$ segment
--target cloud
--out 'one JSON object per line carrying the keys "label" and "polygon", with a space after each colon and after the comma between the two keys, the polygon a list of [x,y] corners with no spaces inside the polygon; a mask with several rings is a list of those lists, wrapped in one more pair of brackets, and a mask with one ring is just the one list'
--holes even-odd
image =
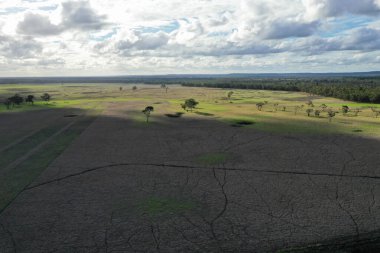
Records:
{"label": "cloud", "polygon": [[60,34],[63,30],[64,30],[62,26],[52,24],[48,16],[45,16],[31,13],[27,13],[24,17],[24,20],[18,24],[17,29],[18,32],[22,34],[31,35],[47,35],[47,36]]}
{"label": "cloud", "polygon": [[286,51],[293,52],[302,52],[309,55],[317,55],[332,52],[356,51],[361,52],[375,52],[380,50],[380,29],[367,28],[365,27],[363,28],[354,29],[347,33],[338,37],[328,38],[322,38],[314,37],[306,39],[301,41],[295,42],[286,46]]}
{"label": "cloud", "polygon": [[64,59],[56,58],[52,58],[54,59],[44,59],[38,60],[37,64],[43,66],[49,66],[64,65],[65,63]]}
{"label": "cloud", "polygon": [[290,21],[277,20],[271,24],[268,28],[269,29],[264,31],[264,38],[269,39],[282,39],[292,37],[305,37],[313,35],[317,30],[319,26],[319,22],[315,22],[317,21],[307,23]]}
{"label": "cloud", "polygon": [[200,20],[196,18],[192,18],[188,19],[178,20],[179,25],[178,29],[173,33],[175,41],[180,44],[184,44],[202,35],[205,31],[203,26]]}
{"label": "cloud", "polygon": [[42,36],[46,36],[57,35],[63,32],[71,29],[84,30],[98,30],[108,25],[105,15],[99,15],[93,10],[88,2],[66,2],[62,3],[62,9],[61,16],[62,22],[56,25],[51,22],[48,16],[43,15],[34,13],[26,13],[23,20],[17,24],[17,30],[20,34],[29,35]]}
{"label": "cloud", "polygon": [[380,50],[380,29],[365,28],[361,28],[361,29],[354,30],[342,44],[342,49],[345,50],[356,50],[367,51]]}
{"label": "cloud", "polygon": [[380,0],[235,0],[194,0],[190,1],[172,0],[127,0],[103,0],[15,0],[0,2],[0,73],[11,66],[21,71],[26,69],[40,71],[48,69],[52,74],[56,70],[82,74],[84,70],[97,74],[101,71],[105,73],[124,74],[127,70],[140,71],[177,72],[214,70],[219,71],[239,70],[250,71],[276,70],[285,71],[298,67],[302,70],[325,69],[331,70],[345,63],[353,65],[380,67],[380,19]]}
{"label": "cloud", "polygon": [[303,0],[306,10],[306,14],[313,18],[330,17],[335,17],[343,15],[347,13],[365,15],[376,15],[380,13],[380,2],[377,0],[343,0],[345,1],[339,0]]}
{"label": "cloud", "polygon": [[78,1],[80,2],[68,2],[62,3],[62,23],[65,28],[69,28],[85,30],[99,30],[107,25],[106,19],[106,15],[99,15],[93,10],[88,2]]}
{"label": "cloud", "polygon": [[42,45],[36,41],[29,37],[25,37],[20,39],[15,39],[11,37],[7,36],[1,36],[0,34],[0,50],[1,54],[0,55],[3,56],[8,57],[12,59],[15,58],[30,58],[35,57],[42,52]]}
{"label": "cloud", "polygon": [[142,33],[135,31],[131,34],[130,34],[128,38],[117,41],[115,46],[117,50],[123,53],[127,50],[135,49],[136,50],[153,50],[161,47],[167,44],[169,40],[169,35],[163,32],[149,33]]}

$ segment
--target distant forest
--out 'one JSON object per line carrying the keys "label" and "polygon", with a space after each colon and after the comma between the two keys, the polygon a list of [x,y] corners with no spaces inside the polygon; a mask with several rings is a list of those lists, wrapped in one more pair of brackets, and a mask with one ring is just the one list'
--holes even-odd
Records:
{"label": "distant forest", "polygon": [[238,74],[216,75],[168,75],[134,76],[75,77],[36,77],[0,78],[0,84],[12,84],[33,83],[37,84],[62,83],[129,83],[134,84],[138,83],[153,84],[180,84],[184,86],[195,87],[207,87],[231,89],[248,89],[267,90],[290,91],[299,91],[306,92],[311,94],[337,98],[357,102],[376,103],[380,103],[380,72],[364,72],[362,73],[348,73],[292,74]]}
{"label": "distant forest", "polygon": [[180,84],[184,86],[195,87],[206,87],[232,89],[248,89],[263,90],[286,91],[297,91],[306,92],[311,94],[337,98],[357,102],[376,103],[380,103],[380,78],[372,78],[362,77],[360,78],[339,78],[317,79],[246,79],[220,79],[198,80],[193,80],[179,81]]}

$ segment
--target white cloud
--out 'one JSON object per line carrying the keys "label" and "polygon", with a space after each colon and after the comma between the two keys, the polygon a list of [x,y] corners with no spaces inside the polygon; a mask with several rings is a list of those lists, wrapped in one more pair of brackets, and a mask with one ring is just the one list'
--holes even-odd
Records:
{"label": "white cloud", "polygon": [[52,24],[48,16],[45,16],[31,13],[27,13],[24,17],[24,20],[19,23],[18,22],[17,31],[20,33],[28,35],[56,35],[62,32],[64,30],[58,25]]}
{"label": "white cloud", "polygon": [[[0,76],[13,67],[12,73],[53,74],[55,69],[61,74],[107,74],[162,73],[221,72],[296,71],[338,70],[346,61],[349,66],[357,65],[358,69],[379,67],[380,47],[380,0],[194,0],[190,1],[170,0],[78,0],[46,0],[36,1],[14,0],[0,2]],[[343,64],[335,64],[334,60],[338,61]]]}

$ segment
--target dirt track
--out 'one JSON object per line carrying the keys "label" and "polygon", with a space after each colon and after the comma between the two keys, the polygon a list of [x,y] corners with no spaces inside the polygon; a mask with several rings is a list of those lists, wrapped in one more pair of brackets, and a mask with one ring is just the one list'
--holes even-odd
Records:
{"label": "dirt track", "polygon": [[[110,106],[67,150],[0,215],[0,248],[5,252],[168,252],[274,251],[282,248],[310,243],[347,235],[354,235],[380,229],[380,156],[379,141],[369,139],[327,135],[323,136],[312,136],[269,134],[243,128],[234,128],[225,123],[199,118],[164,118],[147,126],[130,120],[124,108],[132,108],[127,104],[115,104]],[[199,161],[199,157],[209,153],[225,154],[227,159],[219,163],[205,164]]]}

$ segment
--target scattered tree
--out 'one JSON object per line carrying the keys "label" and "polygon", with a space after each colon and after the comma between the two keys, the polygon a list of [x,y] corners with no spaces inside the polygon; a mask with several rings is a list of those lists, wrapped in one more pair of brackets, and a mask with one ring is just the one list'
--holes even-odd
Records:
{"label": "scattered tree", "polygon": [[330,109],[328,112],[329,122],[331,122],[333,117],[335,117],[337,113],[337,112],[334,111]]}
{"label": "scattered tree", "polygon": [[231,99],[234,92],[233,91],[229,91],[227,94],[227,97],[230,102],[231,102]]}
{"label": "scattered tree", "polygon": [[277,112],[279,105],[280,104],[276,103],[273,105],[274,111],[275,112]]}
{"label": "scattered tree", "polygon": [[47,93],[44,93],[41,97],[42,100],[48,103],[51,99],[51,95]]}
{"label": "scattered tree", "polygon": [[262,109],[265,104],[265,103],[260,102],[256,104],[257,109],[260,111],[262,111]]}
{"label": "scattered tree", "polygon": [[283,106],[282,109],[282,111],[286,111],[286,106]]}
{"label": "scattered tree", "polygon": [[161,88],[165,89],[166,94],[168,90],[168,86],[165,84],[161,84]]}
{"label": "scattered tree", "polygon": [[190,98],[192,99],[188,99],[184,101],[186,102],[183,104],[181,104],[181,106],[184,110],[188,111],[188,110],[192,111],[199,103],[194,99]]}
{"label": "scattered tree", "polygon": [[149,122],[149,118],[151,113],[152,112],[154,111],[154,107],[150,106],[147,106],[142,112],[144,113],[146,117],[146,121],[147,123]]}
{"label": "scattered tree", "polygon": [[342,111],[343,115],[346,115],[349,111],[350,110],[348,106],[347,105],[343,105],[342,107]]}
{"label": "scattered tree", "polygon": [[307,116],[310,117],[311,113],[315,110],[309,108],[309,109],[306,110]]}
{"label": "scattered tree", "polygon": [[316,117],[320,117],[321,110],[320,112],[320,110],[316,110],[315,109],[314,114]]}
{"label": "scattered tree", "polygon": [[24,102],[24,98],[18,94],[15,94],[15,95],[7,99],[10,100],[11,104],[14,105],[20,105]]}
{"label": "scattered tree", "polygon": [[324,111],[326,110],[328,106],[325,104],[323,104],[319,107],[323,109],[321,110]]}
{"label": "scattered tree", "polygon": [[34,99],[35,99],[34,95],[28,95],[26,99],[25,100],[26,103],[29,103],[33,105],[34,103]]}

